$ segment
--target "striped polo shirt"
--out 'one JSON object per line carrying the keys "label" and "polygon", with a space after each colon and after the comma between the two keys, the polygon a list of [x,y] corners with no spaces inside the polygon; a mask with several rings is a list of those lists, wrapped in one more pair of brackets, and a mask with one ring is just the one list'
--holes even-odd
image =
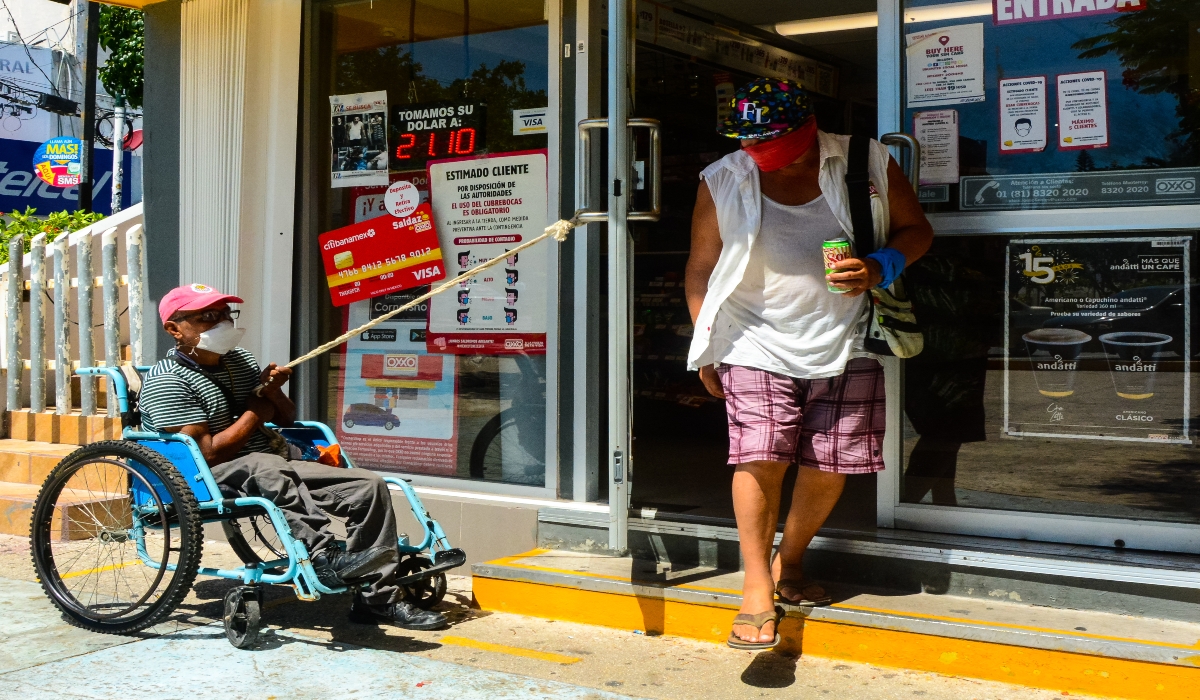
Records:
{"label": "striped polo shirt", "polygon": [[[150,432],[196,424],[207,424],[209,433],[214,435],[228,429],[241,414],[241,410],[254,387],[258,384],[261,371],[255,357],[245,349],[236,348],[221,358],[220,364],[213,368],[192,368],[183,366],[171,358],[176,349],[169,350],[167,358],[154,365],[145,377],[138,403],[142,416],[142,428]],[[262,431],[256,431],[237,454],[242,455],[257,452],[271,452],[269,440]],[[233,396],[237,406],[232,407],[218,384]]]}

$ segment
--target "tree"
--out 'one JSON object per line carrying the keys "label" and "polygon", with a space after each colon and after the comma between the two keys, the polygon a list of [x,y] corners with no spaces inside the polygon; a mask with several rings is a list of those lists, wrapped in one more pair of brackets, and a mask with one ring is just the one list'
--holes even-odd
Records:
{"label": "tree", "polygon": [[1093,171],[1096,169],[1094,160],[1091,155],[1087,150],[1082,150],[1077,157],[1075,168],[1077,172],[1088,172]]}
{"label": "tree", "polygon": [[141,11],[103,4],[100,11],[99,36],[99,45],[111,53],[97,73],[103,85],[110,95],[134,108],[140,108],[143,102],[144,82],[144,17]]}
{"label": "tree", "polygon": [[1170,136],[1176,145],[1175,153],[1162,164],[1177,165],[1195,165],[1200,159],[1200,102],[1189,83],[1192,67],[1188,62],[1195,59],[1190,37],[1197,29],[1196,18],[1200,16],[1200,0],[1150,0],[1143,11],[1122,13],[1107,23],[1109,32],[1075,42],[1072,47],[1081,51],[1080,58],[1087,59],[1116,54],[1125,68],[1121,79],[1125,86],[1144,94],[1168,93],[1178,98],[1176,112],[1180,120],[1179,129]]}

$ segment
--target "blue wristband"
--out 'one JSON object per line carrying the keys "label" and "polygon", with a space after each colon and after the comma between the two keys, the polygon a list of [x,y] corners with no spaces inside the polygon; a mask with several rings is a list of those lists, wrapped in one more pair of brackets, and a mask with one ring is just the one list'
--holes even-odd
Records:
{"label": "blue wristband", "polygon": [[886,288],[891,286],[903,271],[906,264],[906,258],[900,251],[886,246],[865,257],[879,263],[881,267],[882,279],[877,288]]}

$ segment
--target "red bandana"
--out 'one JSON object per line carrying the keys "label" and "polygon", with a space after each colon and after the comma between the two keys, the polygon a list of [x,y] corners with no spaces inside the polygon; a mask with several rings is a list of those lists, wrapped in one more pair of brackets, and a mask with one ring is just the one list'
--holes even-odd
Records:
{"label": "red bandana", "polygon": [[764,172],[775,171],[793,163],[813,146],[817,139],[817,125],[815,117],[810,117],[803,125],[782,136],[743,147],[744,151],[754,160],[760,170]]}

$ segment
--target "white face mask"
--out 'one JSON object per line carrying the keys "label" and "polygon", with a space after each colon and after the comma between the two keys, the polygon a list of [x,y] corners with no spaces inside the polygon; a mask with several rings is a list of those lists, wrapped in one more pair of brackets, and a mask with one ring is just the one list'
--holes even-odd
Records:
{"label": "white face mask", "polygon": [[235,327],[232,321],[224,320],[206,331],[201,333],[196,348],[214,353],[218,355],[225,355],[237,346],[244,334],[246,329]]}

